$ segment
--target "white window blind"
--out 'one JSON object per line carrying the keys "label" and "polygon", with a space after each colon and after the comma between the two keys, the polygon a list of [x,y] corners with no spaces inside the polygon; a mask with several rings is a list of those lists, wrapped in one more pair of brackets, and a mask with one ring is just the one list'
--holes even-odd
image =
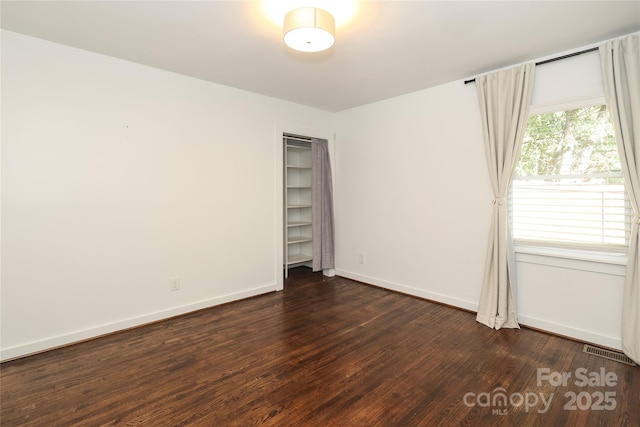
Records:
{"label": "white window blind", "polygon": [[590,246],[603,246],[612,248],[624,248],[628,243],[632,213],[623,184],[602,184],[597,181],[613,177],[621,179],[620,174],[599,174],[595,179],[593,175],[547,176],[536,179],[528,177],[518,177],[514,179],[511,194],[511,210],[514,238],[521,240],[535,242],[552,242]]}
{"label": "white window blind", "polygon": [[533,243],[564,247],[573,247],[608,250],[622,250],[628,245],[632,212],[624,186],[613,130],[604,106],[592,106],[580,109],[533,116],[529,120],[520,161],[516,170],[509,196],[509,208],[514,240],[521,243]]}

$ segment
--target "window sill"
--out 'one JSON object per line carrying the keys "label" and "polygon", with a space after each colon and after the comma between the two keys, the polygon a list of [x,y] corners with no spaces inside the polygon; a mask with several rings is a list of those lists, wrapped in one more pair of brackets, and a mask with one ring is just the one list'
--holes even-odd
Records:
{"label": "window sill", "polygon": [[627,257],[626,253],[601,252],[595,251],[556,248],[519,244],[515,244],[514,248],[516,255],[516,262],[523,263],[543,265],[561,268],[578,270],[612,275],[625,276]]}

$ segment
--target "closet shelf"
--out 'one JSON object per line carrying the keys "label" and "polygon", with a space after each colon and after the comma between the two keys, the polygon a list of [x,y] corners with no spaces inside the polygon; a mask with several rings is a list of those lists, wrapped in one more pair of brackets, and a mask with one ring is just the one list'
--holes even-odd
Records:
{"label": "closet shelf", "polygon": [[300,137],[289,137],[285,135],[284,140],[284,206],[284,262],[285,278],[288,274],[288,268],[300,264],[307,265],[308,262],[313,260],[312,201],[312,182],[313,176],[311,141]]}
{"label": "closet shelf", "polygon": [[312,237],[308,236],[288,236],[287,241],[288,244],[308,242],[312,241]]}
{"label": "closet shelf", "polygon": [[312,256],[310,255],[301,254],[297,255],[289,255],[287,262],[287,265],[291,265],[304,262],[307,262],[312,260]]}
{"label": "closet shelf", "polygon": [[309,221],[292,221],[287,224],[287,227],[294,227],[311,226],[313,222]]}

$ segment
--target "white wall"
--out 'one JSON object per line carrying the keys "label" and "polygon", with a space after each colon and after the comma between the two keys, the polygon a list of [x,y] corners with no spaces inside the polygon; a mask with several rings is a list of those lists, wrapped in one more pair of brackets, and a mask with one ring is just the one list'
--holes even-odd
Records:
{"label": "white wall", "polygon": [[[277,132],[307,130],[317,137],[331,134],[332,114],[321,111],[9,32],[2,31],[2,222],[1,357],[6,359],[223,302],[281,288],[281,142]],[[182,290],[169,292],[169,279],[179,276]]]}
{"label": "white wall", "polygon": [[[336,181],[337,274],[475,311],[481,287],[491,209],[492,194],[487,171],[475,85],[456,81],[441,86],[338,113],[336,117]],[[624,267],[614,264],[570,261],[555,257],[519,253],[516,293],[520,323],[619,349],[621,308]],[[533,102],[539,106],[571,100],[603,96],[597,52],[538,67]],[[359,262],[359,254],[364,255],[364,263]]]}
{"label": "white wall", "polygon": [[[336,123],[336,238],[337,274],[470,309],[476,308],[486,249],[492,196],[487,174],[481,127],[474,87],[456,82],[338,113]],[[364,255],[364,264],[359,262],[359,254]]]}

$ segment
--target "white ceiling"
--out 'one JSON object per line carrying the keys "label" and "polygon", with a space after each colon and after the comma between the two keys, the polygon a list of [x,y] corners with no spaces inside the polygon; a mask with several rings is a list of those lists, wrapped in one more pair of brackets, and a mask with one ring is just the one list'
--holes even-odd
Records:
{"label": "white ceiling", "polygon": [[336,29],[336,44],[328,51],[312,54],[291,51],[283,45],[281,28],[268,20],[259,1],[1,1],[1,26],[5,29],[112,56],[202,79],[334,112],[453,81],[514,64],[578,48],[640,30],[640,1],[360,1],[353,19]]}

